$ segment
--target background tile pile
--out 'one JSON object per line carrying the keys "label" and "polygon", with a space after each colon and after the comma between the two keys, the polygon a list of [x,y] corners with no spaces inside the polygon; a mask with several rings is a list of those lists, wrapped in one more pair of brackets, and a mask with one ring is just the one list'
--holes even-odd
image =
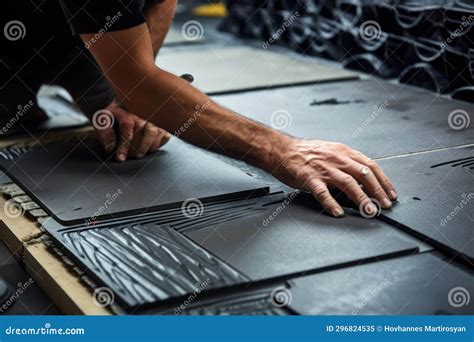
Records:
{"label": "background tile pile", "polygon": [[397,78],[401,82],[429,89],[439,93],[450,94],[455,98],[474,102],[474,0],[407,0],[403,1],[385,0],[378,1],[366,0],[228,0],[229,16],[222,26],[224,30],[239,36],[257,38],[263,41],[262,46],[266,48],[273,44],[284,44],[303,54],[318,56],[342,62],[345,67],[364,71],[383,78]]}

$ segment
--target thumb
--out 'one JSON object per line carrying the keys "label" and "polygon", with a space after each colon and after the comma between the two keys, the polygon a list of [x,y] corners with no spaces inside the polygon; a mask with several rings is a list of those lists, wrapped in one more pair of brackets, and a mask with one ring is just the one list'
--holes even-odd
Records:
{"label": "thumb", "polygon": [[159,132],[157,137],[154,142],[151,148],[150,147],[150,151],[156,151],[161,147],[164,145],[171,139],[172,135],[166,131],[162,129],[158,128]]}
{"label": "thumb", "polygon": [[104,148],[105,152],[109,154],[113,152],[116,148],[117,144],[116,139],[116,134],[113,128],[108,128],[102,130],[96,129],[96,132],[100,142]]}

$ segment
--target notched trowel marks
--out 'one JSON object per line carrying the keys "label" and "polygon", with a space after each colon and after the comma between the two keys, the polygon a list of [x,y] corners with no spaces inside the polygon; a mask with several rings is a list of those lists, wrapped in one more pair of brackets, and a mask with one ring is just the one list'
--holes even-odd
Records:
{"label": "notched trowel marks", "polygon": [[151,224],[97,229],[88,229],[64,234],[65,244],[98,278],[118,295],[127,306],[134,307],[138,305],[149,304],[179,296],[193,293],[198,285],[204,281],[210,284],[210,288],[215,288],[248,282],[247,278],[182,235],[168,227]]}

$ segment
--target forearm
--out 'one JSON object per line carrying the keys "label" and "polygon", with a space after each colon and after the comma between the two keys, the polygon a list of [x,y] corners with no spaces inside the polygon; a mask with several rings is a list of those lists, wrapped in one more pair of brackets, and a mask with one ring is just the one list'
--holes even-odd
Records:
{"label": "forearm", "polygon": [[[128,29],[106,33],[91,47],[91,51],[122,103],[132,112],[166,130],[195,145],[246,161],[271,173],[286,184],[295,188],[310,191],[319,202],[332,214],[339,217],[343,215],[343,210],[328,190],[332,186],[344,191],[360,208],[365,208],[368,202],[368,214],[377,213],[377,209],[360,186],[358,182],[386,208],[391,207],[391,200],[396,200],[396,193],[393,186],[380,168],[366,156],[342,144],[313,140],[302,140],[290,137],[263,125],[241,116],[219,105],[204,94],[182,79],[158,68],[155,64],[153,45],[147,25],[141,24]],[[82,34],[82,38],[85,42],[92,38],[92,34]]]}
{"label": "forearm", "polygon": [[244,160],[258,167],[271,171],[274,161],[269,158],[276,155],[275,151],[285,144],[290,138],[270,128],[235,113],[223,107],[182,79],[163,70],[156,68],[148,72],[148,77],[127,95],[122,101],[129,110],[140,115],[151,122],[184,140],[197,146],[238,159]]}
{"label": "forearm", "polygon": [[[203,93],[179,77],[163,70],[155,65],[151,41],[147,28],[141,25],[131,29],[104,35],[93,47],[92,51],[122,104],[131,112],[153,123],[157,126],[195,145],[246,161],[271,172],[281,149],[288,145],[289,137],[277,131],[239,115],[219,105]],[[133,43],[133,48],[125,49]],[[82,39],[88,39],[87,34]]]}
{"label": "forearm", "polygon": [[153,50],[154,55],[157,55],[162,45],[171,25],[174,16],[177,0],[167,0],[162,3],[158,3],[150,5],[146,10],[145,15],[147,24],[150,34]]}

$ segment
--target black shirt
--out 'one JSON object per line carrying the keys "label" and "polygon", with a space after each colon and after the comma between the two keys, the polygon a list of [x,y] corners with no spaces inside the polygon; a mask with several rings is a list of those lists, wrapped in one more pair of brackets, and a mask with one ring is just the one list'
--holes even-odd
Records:
{"label": "black shirt", "polygon": [[84,44],[77,35],[83,33],[102,33],[126,29],[144,23],[145,19],[144,13],[150,5],[163,1],[149,0],[48,0],[44,1],[32,0],[5,0],[0,4],[0,60],[8,61],[8,65],[15,64],[21,66],[26,63],[30,66],[40,65],[40,66],[57,64],[71,59],[78,54],[78,50],[85,51]]}
{"label": "black shirt", "polygon": [[106,32],[111,31],[117,31],[129,28],[144,23],[145,19],[144,12],[147,1],[143,0],[60,0],[62,7],[74,34]]}

